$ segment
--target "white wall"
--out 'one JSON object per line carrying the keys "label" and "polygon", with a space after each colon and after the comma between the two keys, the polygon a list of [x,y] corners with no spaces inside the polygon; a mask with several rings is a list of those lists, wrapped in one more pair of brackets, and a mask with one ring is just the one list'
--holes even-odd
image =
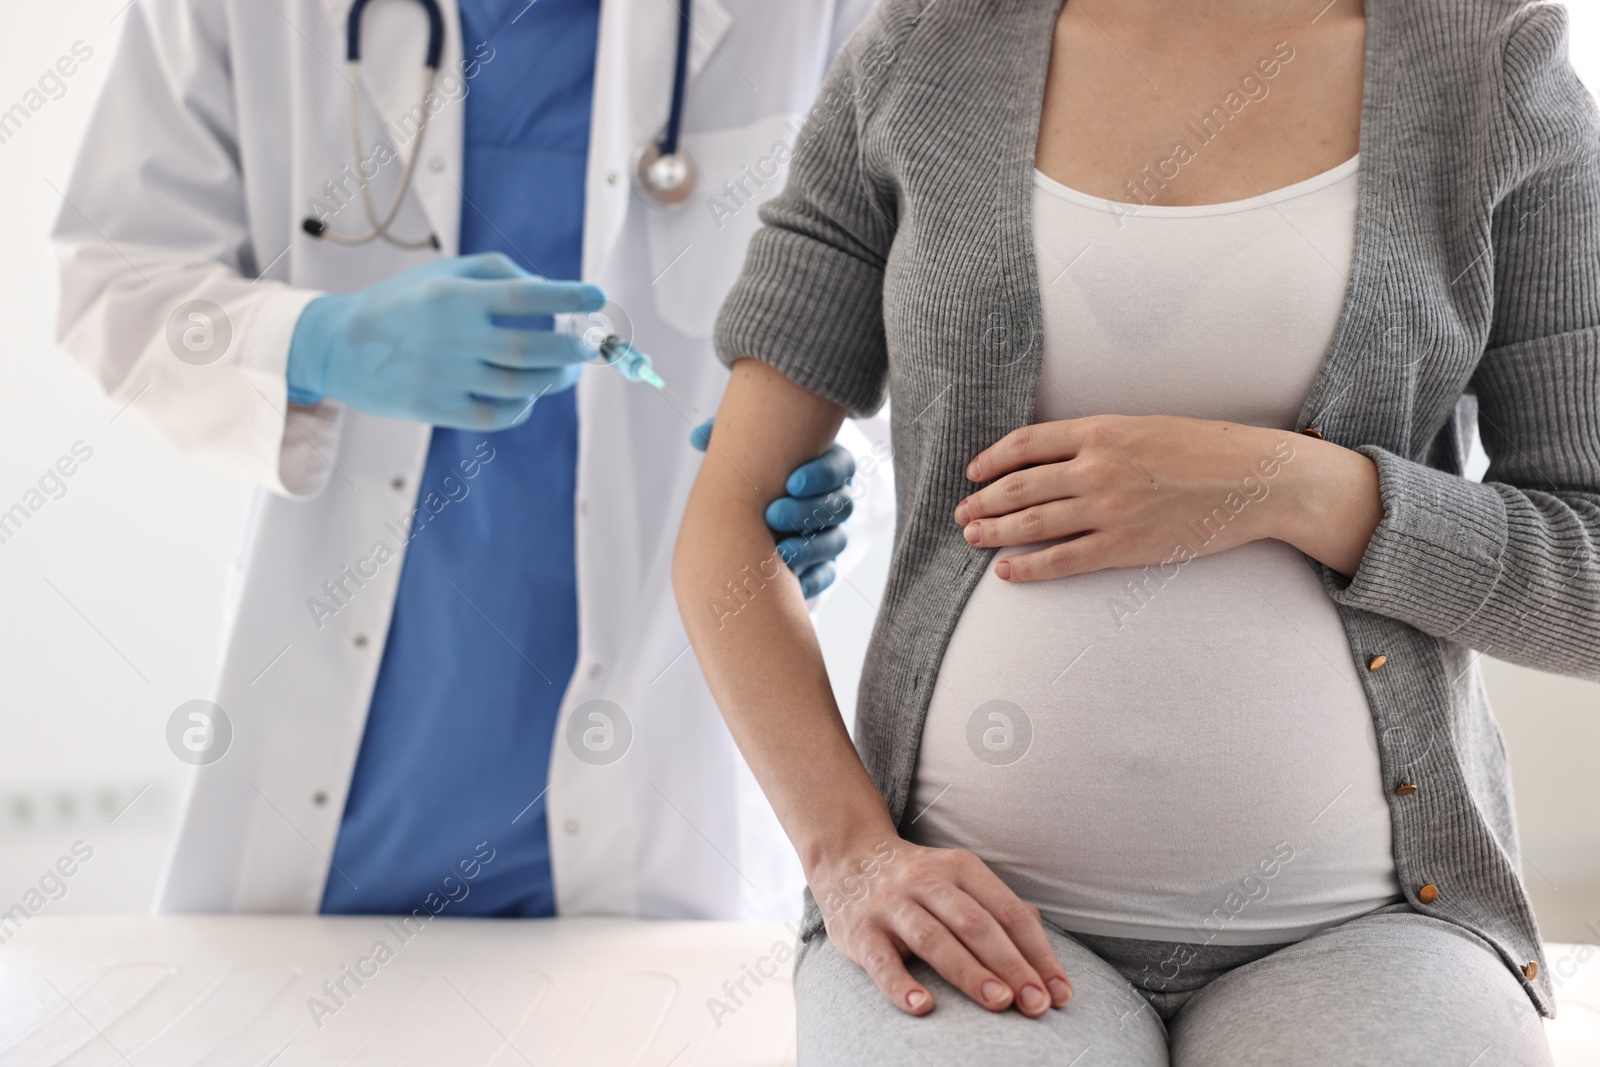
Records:
{"label": "white wall", "polygon": [[[174,812],[181,767],[164,746],[164,720],[179,703],[207,692],[214,669],[222,576],[241,529],[247,491],[227,478],[181,458],[130,413],[120,416],[52,348],[56,269],[46,239],[87,113],[108,64],[125,0],[84,0],[76,3],[9,5],[0,45],[0,111],[21,99],[47,68],[81,39],[95,54],[0,150],[0,432],[0,509],[20,499],[46,469],[80,439],[95,450],[61,499],[52,501],[0,550],[0,717],[0,911],[8,906],[79,838],[96,850],[52,911],[141,910],[148,900]],[[1600,920],[1600,796],[1590,785],[1600,744],[1600,688],[1492,664],[1487,673],[1512,751],[1532,887],[1557,936],[1578,937],[1581,919]],[[820,620],[840,696],[850,702],[888,558],[881,551],[825,607]],[[1600,85],[1600,12],[1585,0],[1573,17],[1580,65]]]}
{"label": "white wall", "polygon": [[[93,458],[68,480],[66,495],[49,503],[0,549],[0,677],[4,682],[4,743],[0,745],[0,910],[7,907],[78,838],[96,851],[52,910],[142,909],[149,897],[172,817],[180,766],[164,745],[163,722],[177,704],[207,692],[214,665],[221,575],[241,529],[246,491],[228,479],[182,459],[131,414],[120,416],[54,350],[55,264],[45,236],[63,201],[72,154],[110,60],[125,0],[88,0],[76,3],[9,5],[0,42],[0,110],[22,100],[42,74],[81,40],[93,55],[0,149],[0,354],[0,509],[15,503],[78,440],[93,449]],[[111,817],[137,795],[139,799],[112,824]]]}

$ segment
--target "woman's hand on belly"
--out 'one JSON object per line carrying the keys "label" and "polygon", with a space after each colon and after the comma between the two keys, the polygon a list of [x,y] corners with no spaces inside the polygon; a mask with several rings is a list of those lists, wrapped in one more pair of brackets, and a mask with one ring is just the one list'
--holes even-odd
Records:
{"label": "woman's hand on belly", "polygon": [[913,978],[903,962],[908,955],[916,955],[981,1006],[998,1013],[1014,1005],[1026,1016],[1037,1017],[1068,1002],[1072,985],[1043,932],[1038,909],[1022,900],[971,852],[925,847],[895,837],[867,850],[854,847],[816,864],[807,874],[834,946],[864,969],[888,999],[910,1015],[923,1015],[934,1007],[931,993]]}
{"label": "woman's hand on belly", "polygon": [[1031,554],[1003,555],[994,566],[998,578],[1032,582],[1119,567],[1172,566],[1264,538],[1279,538],[1346,575],[1353,575],[1383,514],[1375,465],[1365,456],[1336,444],[1276,429],[1176,416],[1101,415],[1029,425],[1012,432],[973,459],[966,473],[971,481],[992,483],[963,500],[953,515],[970,544],[982,548],[1028,545],[1071,538]]}

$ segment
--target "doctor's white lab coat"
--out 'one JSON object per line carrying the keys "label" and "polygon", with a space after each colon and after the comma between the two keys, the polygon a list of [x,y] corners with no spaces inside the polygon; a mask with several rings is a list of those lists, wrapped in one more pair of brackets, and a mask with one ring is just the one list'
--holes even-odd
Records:
{"label": "doctor's white lab coat", "polygon": [[[431,430],[325,403],[313,409],[286,407],[285,362],[297,314],[320,291],[354,291],[433,257],[379,241],[349,248],[301,232],[308,211],[323,210],[336,231],[367,229],[355,182],[343,40],[348,0],[135,0],[55,231],[63,265],[61,342],[118,406],[128,404],[187,454],[224,466],[260,487],[240,563],[216,701],[232,722],[232,744],[220,760],[196,769],[157,904],[160,911],[317,911],[390,621],[406,539],[451,488],[420,484]],[[678,12],[674,0],[605,0],[601,14],[584,230],[583,273],[626,311],[636,337],[693,411],[611,372],[587,371],[577,387],[581,429],[577,503],[580,652],[557,726],[546,811],[559,911],[664,917],[777,918],[798,912],[799,865],[724,727],[685,638],[667,577],[678,518],[700,458],[686,444],[690,426],[713,413],[727,374],[710,353],[712,320],[757,224],[755,205],[780,187],[787,151],[834,52],[864,16],[871,0],[696,0],[683,140],[701,171],[695,199],[675,213],[648,206],[630,183],[634,152],[665,123]],[[393,228],[406,239],[436,232],[447,255],[455,250],[461,210],[463,99],[480,64],[496,62],[492,42],[462,41],[454,0],[445,0],[445,47],[415,179]],[[359,82],[366,152],[384,137],[404,153],[418,104],[427,25],[420,4],[383,0],[366,10]],[[600,699],[622,708],[632,732],[622,756],[606,764],[567,740],[574,709]],[[380,212],[398,183],[399,161],[378,166],[371,187]],[[869,502],[892,500],[885,463],[864,483]]]}

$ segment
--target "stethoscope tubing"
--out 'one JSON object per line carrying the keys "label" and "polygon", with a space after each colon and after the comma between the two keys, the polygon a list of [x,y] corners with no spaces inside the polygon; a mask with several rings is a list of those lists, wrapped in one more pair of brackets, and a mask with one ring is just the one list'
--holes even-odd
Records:
{"label": "stethoscope tubing", "polygon": [[[432,71],[436,71],[441,61],[445,30],[442,12],[435,0],[417,0],[425,10],[429,23],[429,39],[425,66]],[[346,33],[347,63],[359,63],[361,50],[361,19],[368,0],[354,0],[347,17]]]}
{"label": "stethoscope tubing", "polygon": [[692,29],[691,10],[693,0],[679,0],[679,20],[674,67],[672,95],[667,124],[658,145],[662,156],[676,155],[678,151],[687,78],[689,48]]}
{"label": "stethoscope tubing", "polygon": [[[402,207],[420,157],[430,112],[424,105],[394,195],[380,218],[366,181],[359,182],[361,198],[371,229],[359,234],[339,233],[319,220],[308,217],[302,227],[313,236],[347,246],[361,245],[379,238],[403,249],[440,248],[436,233],[419,240],[403,240],[389,232]],[[677,0],[678,22],[671,99],[667,121],[660,139],[654,144],[658,158],[679,157],[692,25],[692,0]],[[358,167],[364,157],[360,131],[361,19],[369,0],[353,0],[346,22],[346,77],[349,84],[349,111],[352,147]],[[430,20],[421,98],[425,101],[433,86],[443,49],[445,29],[442,12],[436,0],[417,0]],[[677,190],[678,198],[674,201],[641,181],[640,188],[646,198],[666,208],[681,205],[694,183],[691,164],[686,189]]]}
{"label": "stethoscope tubing", "polygon": [[[367,181],[359,182],[363,205],[372,229],[362,234],[344,234],[324,226],[314,235],[341,245],[361,245],[380,237],[396,247],[411,249],[439,246],[436,236],[431,233],[424,239],[406,240],[391,234],[390,229],[402,206],[419,158],[427,124],[428,110],[422,107],[414,142],[406,157],[398,186],[383,216],[378,218]],[[360,63],[351,63],[347,65],[351,79],[350,108],[352,146],[358,161],[364,157],[359,131],[359,93],[356,87]],[[423,98],[431,88],[435,69],[429,68],[424,75]]]}
{"label": "stethoscope tubing", "polygon": [[[314,236],[347,246],[362,245],[379,238],[402,249],[440,248],[437,236],[432,233],[420,240],[406,240],[391,234],[390,228],[401,209],[422,152],[430,111],[424,104],[420,109],[416,132],[404,162],[400,179],[393,196],[384,213],[379,218],[366,177],[358,173],[361,200],[372,229],[360,234],[345,234],[333,230],[318,220],[307,218],[303,228]],[[346,78],[349,85],[349,117],[352,146],[358,169],[364,156],[360,130],[361,17],[369,0],[354,0],[347,19],[346,36],[347,53]],[[436,0],[418,0],[429,19],[429,34],[420,99],[425,101],[432,90],[443,48],[444,32],[443,16]]]}

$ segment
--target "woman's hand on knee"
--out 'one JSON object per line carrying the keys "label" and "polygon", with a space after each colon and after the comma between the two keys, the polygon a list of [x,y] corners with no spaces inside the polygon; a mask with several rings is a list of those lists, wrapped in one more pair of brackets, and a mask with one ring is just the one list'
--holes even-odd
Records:
{"label": "woman's hand on knee", "polygon": [[1026,1016],[1037,1017],[1068,1002],[1072,994],[1071,983],[1044,932],[1037,909],[1019,898],[977,857],[966,851],[928,848],[895,838],[864,854],[821,865],[809,876],[813,891],[821,907],[830,939],[840,952],[863,968],[887,998],[907,1013],[920,1016],[935,1007],[931,992],[911,975],[904,958],[914,954],[982,1007],[999,1012],[1015,1006]]}

